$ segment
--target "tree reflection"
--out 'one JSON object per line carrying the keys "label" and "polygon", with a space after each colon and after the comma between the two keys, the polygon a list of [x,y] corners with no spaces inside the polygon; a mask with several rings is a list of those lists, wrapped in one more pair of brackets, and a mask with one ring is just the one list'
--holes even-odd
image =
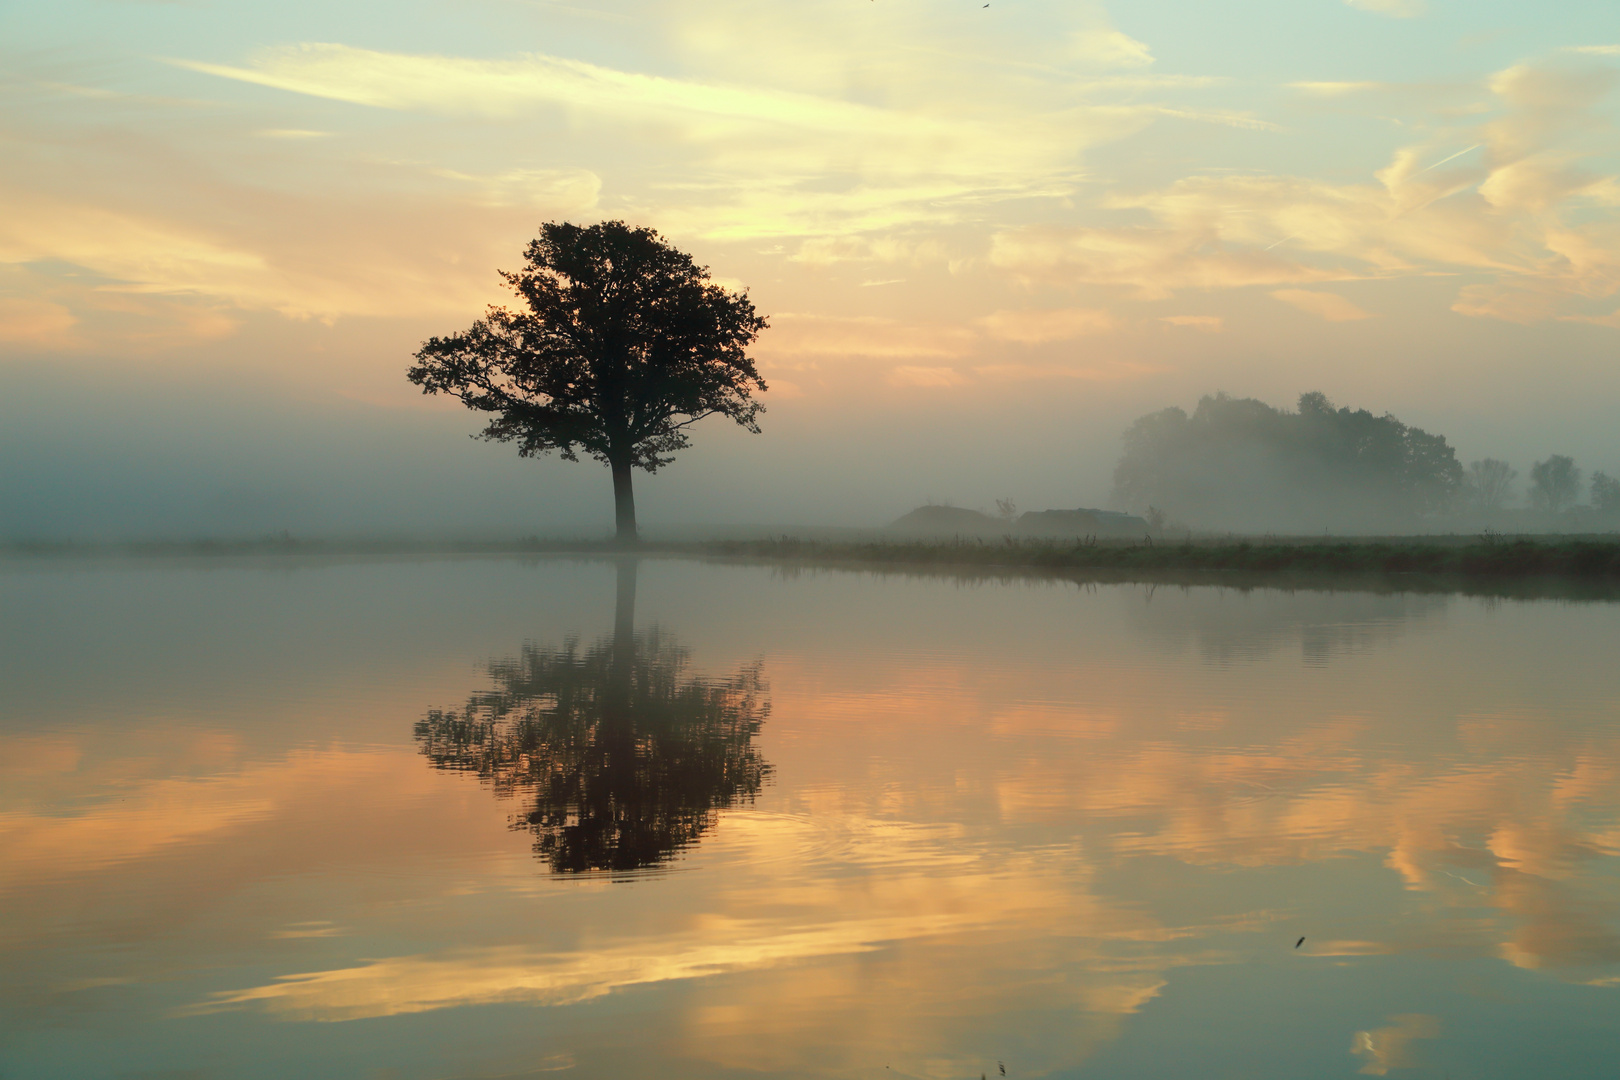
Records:
{"label": "tree reflection", "polygon": [[751,744],[769,711],[768,690],[757,663],[721,680],[688,675],[689,654],[668,631],[634,629],[635,561],[619,563],[616,632],[587,647],[572,638],[556,649],[527,644],[517,657],[490,662],[494,688],[473,694],[461,710],[433,710],[415,726],[418,743],[435,768],[476,774],[502,798],[519,798],[530,808],[515,814],[512,827],[535,832],[535,850],[556,872],[628,871],[664,863],[713,825],[720,810],[755,798],[772,768]]}

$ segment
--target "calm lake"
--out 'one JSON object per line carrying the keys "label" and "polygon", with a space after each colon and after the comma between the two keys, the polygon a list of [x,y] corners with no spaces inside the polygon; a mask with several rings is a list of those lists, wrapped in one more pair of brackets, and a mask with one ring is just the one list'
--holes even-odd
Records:
{"label": "calm lake", "polygon": [[1620,1050],[1620,605],[1416,595],[978,580],[645,559],[298,559],[0,562],[0,1077],[26,1078],[1000,1077],[1614,1077]]}

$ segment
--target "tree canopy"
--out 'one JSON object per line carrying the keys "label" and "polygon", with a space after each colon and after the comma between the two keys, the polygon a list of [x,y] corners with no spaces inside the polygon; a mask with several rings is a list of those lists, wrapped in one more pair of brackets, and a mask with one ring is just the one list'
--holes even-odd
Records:
{"label": "tree canopy", "polygon": [[407,376],[427,393],[448,393],[472,410],[493,415],[480,437],[515,444],[523,457],[555,453],[573,462],[581,452],[610,466],[614,484],[617,533],[624,540],[636,535],[631,469],[656,470],[689,444],[687,427],[709,415],[724,415],[755,434],[763,407],[752,395],[767,388],[746,351],[768,325],[744,293],[733,293],[710,281],[709,272],[651,230],[611,221],[587,227],[564,222],[546,223],[525,251],[523,268],[500,275],[523,304],[516,310],[496,306],[461,334],[430,338],[417,353]]}
{"label": "tree canopy", "polygon": [[1191,415],[1175,407],[1141,417],[1125,432],[1123,454],[1115,471],[1116,498],[1135,511],[1154,506],[1181,520],[1208,528],[1372,529],[1397,526],[1450,507],[1463,484],[1463,470],[1446,438],[1403,424],[1393,416],[1336,407],[1320,392],[1301,395],[1297,411],[1280,410],[1260,401],[1219,394],[1204,397]]}

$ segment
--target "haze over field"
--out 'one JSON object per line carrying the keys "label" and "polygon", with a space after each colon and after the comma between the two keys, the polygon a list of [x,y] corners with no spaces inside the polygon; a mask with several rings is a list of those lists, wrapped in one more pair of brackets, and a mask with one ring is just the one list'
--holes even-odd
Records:
{"label": "haze over field", "polygon": [[847,0],[780,5],[704,2],[203,5],[67,0],[0,10],[0,537],[405,533],[450,535],[607,530],[613,514],[604,468],[533,460],[467,438],[480,424],[452,401],[422,397],[403,372],[419,343],[477,318],[542,221],[619,219],[659,229],[772,320],[754,352],[769,386],[760,437],[711,420],[669,470],[637,480],[643,522],[879,524],[930,498],[983,509],[1008,496],[1025,508],[1109,505],[1121,434],[1138,416],[1221,390],[1287,407],[1309,390],[1446,437],[1464,463],[1490,455],[1519,469],[1555,453],[1616,475],[1615,402],[1620,399],[1620,37],[1611,3],[1467,4],[1397,0],[1115,5]]}

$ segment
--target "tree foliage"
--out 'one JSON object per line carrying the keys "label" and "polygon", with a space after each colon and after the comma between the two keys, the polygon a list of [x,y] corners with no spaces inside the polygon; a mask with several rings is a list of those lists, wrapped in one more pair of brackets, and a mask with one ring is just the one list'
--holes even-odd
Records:
{"label": "tree foliage", "polygon": [[1317,530],[1326,527],[1361,529],[1395,527],[1452,506],[1463,484],[1463,471],[1445,438],[1367,411],[1336,407],[1321,393],[1303,394],[1294,413],[1258,401],[1219,394],[1203,398],[1191,415],[1175,407],[1141,417],[1125,432],[1123,454],[1115,470],[1116,498],[1130,508],[1160,507],[1173,518],[1205,527],[1248,529],[1259,527]]}
{"label": "tree foliage", "polygon": [[732,293],[710,281],[708,271],[652,230],[611,221],[587,227],[564,222],[547,223],[525,251],[523,268],[500,275],[522,303],[518,309],[495,307],[463,333],[427,340],[407,376],[427,393],[452,394],[474,411],[492,415],[481,437],[515,444],[523,457],[555,453],[572,462],[581,452],[613,468],[621,535],[635,528],[629,481],[632,467],[654,472],[690,443],[686,428],[709,415],[723,415],[756,434],[762,406],[752,395],[767,388],[746,350],[767,326],[745,293]]}

